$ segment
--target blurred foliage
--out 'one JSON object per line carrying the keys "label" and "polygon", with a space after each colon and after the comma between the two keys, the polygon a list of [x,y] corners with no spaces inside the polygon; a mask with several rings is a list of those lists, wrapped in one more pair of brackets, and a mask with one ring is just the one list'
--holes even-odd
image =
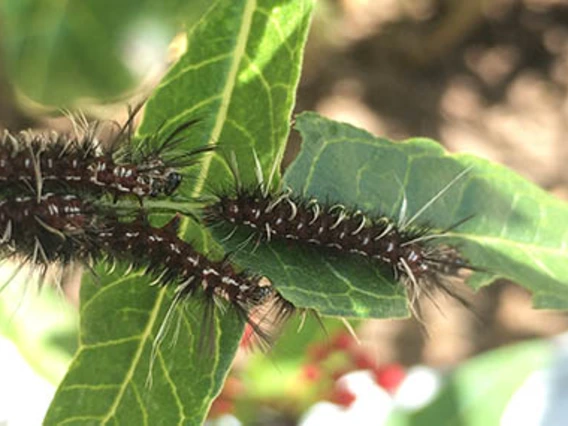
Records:
{"label": "blurred foliage", "polygon": [[529,375],[537,370],[551,366],[553,357],[551,345],[544,341],[533,341],[498,349],[471,359],[460,366],[447,377],[445,384],[436,397],[430,404],[414,411],[401,409],[394,411],[386,426],[413,426],[428,425],[451,426],[476,426],[499,425],[505,408],[515,391],[522,385]]}
{"label": "blurred foliage", "polygon": [[166,67],[167,48],[175,34],[200,16],[207,2],[203,0],[192,1],[174,0],[156,1],[112,0],[81,0],[59,1],[23,0],[5,0],[0,3],[0,40],[3,44],[3,61],[13,84],[26,96],[37,102],[61,107],[73,105],[81,98],[93,98],[101,101],[115,99],[134,89],[151,69],[157,65],[159,72]]}
{"label": "blurred foliage", "polygon": [[65,374],[78,345],[78,314],[75,308],[62,298],[62,294],[49,286],[45,286],[38,294],[37,285],[37,277],[24,269],[19,271],[15,266],[4,265],[0,270],[0,282],[5,286],[0,293],[0,333],[12,340],[34,370],[53,384],[58,384]]}
{"label": "blurred foliage", "polygon": [[310,358],[311,351],[319,346],[328,343],[330,337],[340,330],[344,329],[344,325],[337,319],[319,319],[308,313],[305,317],[301,316],[294,319],[287,324],[283,333],[279,336],[276,344],[269,354],[259,353],[252,354],[243,372],[237,375],[241,381],[243,392],[234,396],[236,401],[236,411],[238,418],[246,424],[252,424],[253,420],[258,419],[258,413],[263,410],[254,407],[262,406],[266,410],[287,412],[294,417],[299,415],[310,405],[315,402],[320,395],[314,388],[315,381],[311,381],[302,376],[303,367],[313,362]]}

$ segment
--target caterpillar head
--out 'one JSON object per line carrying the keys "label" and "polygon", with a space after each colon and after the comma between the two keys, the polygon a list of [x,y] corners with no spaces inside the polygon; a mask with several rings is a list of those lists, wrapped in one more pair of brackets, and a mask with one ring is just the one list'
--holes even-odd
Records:
{"label": "caterpillar head", "polygon": [[181,174],[179,172],[172,170],[168,170],[164,175],[152,177],[150,177],[149,181],[150,191],[149,195],[152,197],[156,197],[162,195],[170,196],[178,189],[183,179]]}

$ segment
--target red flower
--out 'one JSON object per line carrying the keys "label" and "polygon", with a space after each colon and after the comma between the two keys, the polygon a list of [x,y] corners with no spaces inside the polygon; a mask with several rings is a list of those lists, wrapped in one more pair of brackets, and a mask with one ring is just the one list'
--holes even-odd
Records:
{"label": "red flower", "polygon": [[388,364],[375,369],[374,373],[377,384],[387,391],[387,392],[392,393],[396,390],[404,378],[405,374],[404,368],[399,364]]}
{"label": "red flower", "polygon": [[343,386],[339,385],[340,386],[336,386],[331,396],[331,401],[336,404],[342,406],[346,408],[350,407],[352,403],[356,400],[356,396],[353,393]]}
{"label": "red flower", "polygon": [[245,349],[249,349],[252,347],[254,338],[254,330],[250,324],[246,324],[244,330],[243,335],[239,344],[240,347]]}

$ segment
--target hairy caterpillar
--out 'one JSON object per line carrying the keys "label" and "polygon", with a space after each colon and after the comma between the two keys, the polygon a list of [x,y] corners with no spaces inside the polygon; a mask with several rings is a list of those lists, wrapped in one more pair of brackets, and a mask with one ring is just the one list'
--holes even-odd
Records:
{"label": "hairy caterpillar", "polygon": [[288,240],[292,246],[299,244],[342,255],[360,257],[386,267],[392,274],[393,279],[399,281],[407,290],[411,309],[420,318],[418,299],[422,294],[433,301],[433,293],[440,291],[456,299],[466,307],[470,306],[466,297],[452,284],[463,277],[463,273],[469,270],[477,270],[461,254],[457,248],[440,242],[440,238],[471,217],[439,231],[427,226],[420,226],[414,224],[422,212],[440,197],[470,169],[464,170],[439,192],[410,219],[405,218],[404,202],[398,220],[382,215],[371,216],[361,211],[336,204],[325,204],[313,199],[303,199],[287,191],[270,192],[259,177],[259,184],[251,189],[243,187],[233,169],[237,184],[234,192],[226,192],[215,196],[215,201],[204,206],[204,221],[212,226],[221,223],[248,229],[257,239],[269,245],[273,239]]}
{"label": "hairy caterpillar", "polygon": [[[228,301],[237,314],[247,322],[253,330],[257,341],[262,345],[270,344],[269,328],[252,318],[250,314],[252,310],[268,304],[273,314],[271,327],[285,320],[294,310],[293,306],[280,297],[274,288],[262,280],[262,276],[252,275],[245,271],[237,272],[234,266],[229,262],[228,257],[220,261],[214,261],[196,251],[191,244],[179,238],[176,231],[181,217],[177,214],[169,223],[160,228],[153,227],[142,217],[130,222],[123,222],[116,220],[107,221],[102,231],[98,233],[97,240],[103,253],[112,259],[128,261],[136,268],[143,268],[155,277],[153,284],[164,286],[172,284],[176,285],[173,306],[188,298],[197,295],[203,298],[208,308],[218,305],[220,300]],[[209,330],[212,323],[212,309],[205,309],[204,329]]]}
{"label": "hairy caterpillar", "polygon": [[166,136],[159,132],[142,140],[138,149],[131,146],[132,131],[128,130],[134,117],[134,112],[123,127],[115,133],[108,148],[104,149],[98,135],[103,123],[97,122],[90,124],[82,121],[74,134],[60,134],[53,132],[46,133],[25,131],[13,134],[5,130],[0,139],[0,187],[8,192],[13,192],[23,185],[29,188],[35,188],[41,184],[43,189],[50,191],[98,195],[108,193],[116,197],[132,194],[140,200],[146,197],[167,196],[172,195],[182,182],[182,175],[178,169],[196,164],[196,156],[209,150],[213,147],[202,147],[178,156],[172,150],[184,139],[183,132],[197,121],[189,121],[179,126]]}
{"label": "hairy caterpillar", "polygon": [[[268,330],[250,316],[251,311],[269,302],[279,312],[278,316],[282,319],[293,310],[292,306],[283,300],[272,287],[261,281],[262,277],[237,271],[227,258],[221,261],[214,261],[199,253],[188,243],[177,237],[178,216],[161,228],[151,226],[147,220],[141,217],[129,222],[123,222],[117,219],[111,211],[73,195],[47,194],[41,197],[19,197],[0,201],[0,229],[2,233],[0,252],[6,257],[15,256],[35,266],[39,265],[44,269],[53,264],[65,265],[73,261],[89,264],[104,257],[113,262],[130,262],[134,268],[142,268],[155,277],[154,284],[162,286],[176,285],[174,300],[177,304],[190,297],[199,297],[210,307],[219,305],[223,299],[228,302],[238,315],[251,325],[259,342],[269,343]],[[212,323],[213,309],[207,309],[206,328]]]}
{"label": "hairy caterpillar", "polygon": [[49,193],[40,197],[32,196],[17,197],[0,200],[0,228],[2,237],[0,241],[0,250],[5,257],[14,256],[19,256],[35,264],[41,264],[46,266],[54,262],[68,263],[83,256],[87,247],[87,243],[84,239],[87,233],[94,233],[94,220],[92,207],[83,203],[80,199],[73,195],[57,195]]}

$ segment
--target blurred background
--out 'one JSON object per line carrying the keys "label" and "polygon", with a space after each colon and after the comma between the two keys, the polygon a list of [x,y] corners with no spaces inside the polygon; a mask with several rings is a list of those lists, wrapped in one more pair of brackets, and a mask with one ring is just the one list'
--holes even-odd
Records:
{"label": "blurred background", "polygon": [[[451,152],[471,153],[505,165],[560,198],[568,199],[568,146],[565,142],[568,126],[568,2],[562,0],[319,0],[308,42],[295,111],[313,110],[336,120],[345,121],[396,141],[421,135],[438,140]],[[309,319],[299,338],[295,323],[284,336],[272,356],[242,355],[212,413],[211,423],[236,424],[233,413],[245,424],[369,424],[499,424],[487,419],[499,418],[502,424],[519,424],[555,424],[549,377],[562,377],[563,334],[568,326],[568,317],[563,313],[532,310],[529,292],[511,283],[501,282],[479,291],[473,299],[479,318],[443,298],[439,309],[426,305],[425,315],[429,336],[424,335],[414,320],[368,321],[356,324],[358,344],[340,322],[326,320],[327,334]],[[58,108],[83,109],[88,115],[122,120],[132,96],[149,93],[184,47],[177,16],[202,13],[207,2],[169,1],[160,6],[129,1],[42,2],[38,0],[4,0],[0,6],[0,127],[15,130],[27,128],[66,128],[70,123],[59,117]],[[76,343],[76,312],[72,307],[53,323],[56,330],[44,330],[41,320],[32,314],[38,307],[13,309],[22,294],[3,295],[0,304],[0,334],[9,338],[0,341],[0,367],[20,356],[9,348],[13,341],[38,376],[47,381],[38,412],[49,403],[50,391],[62,377]],[[20,379],[23,394],[0,389],[0,424],[37,424],[31,420],[20,420],[14,405],[19,396],[29,408],[26,382]],[[520,370],[527,372],[498,390],[503,399],[493,418],[478,414],[486,410],[456,408],[485,406],[493,397],[484,378],[515,376]],[[77,304],[78,284],[68,286],[65,295],[71,307]],[[299,148],[298,134],[292,134],[286,161],[290,161]],[[528,392],[532,412],[541,413],[541,417],[527,418],[527,401],[521,398]],[[475,390],[476,398],[463,400],[462,386]],[[59,307],[63,299],[50,297],[46,305]],[[343,376],[353,370],[355,379]],[[521,391],[526,382],[532,391]],[[516,408],[505,409],[518,400]],[[0,388],[6,384],[3,373]]]}

